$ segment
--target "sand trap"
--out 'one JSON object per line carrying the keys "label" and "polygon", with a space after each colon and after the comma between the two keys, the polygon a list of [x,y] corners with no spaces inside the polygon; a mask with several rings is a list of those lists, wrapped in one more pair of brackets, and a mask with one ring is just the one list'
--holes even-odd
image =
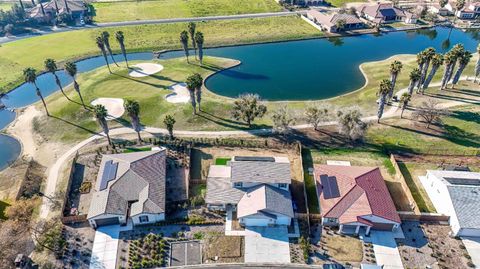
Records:
{"label": "sand trap", "polygon": [[96,105],[100,104],[104,106],[107,110],[109,115],[106,120],[112,120],[116,118],[119,118],[124,114],[125,110],[123,104],[124,106],[124,100],[120,98],[98,98],[91,102],[92,105]]}
{"label": "sand trap", "polygon": [[179,83],[170,87],[170,89],[174,92],[165,96],[166,101],[170,102],[171,103],[188,103],[190,100],[190,96],[189,91],[186,86],[186,83]]}
{"label": "sand trap", "polygon": [[142,63],[134,65],[130,68],[135,69],[128,74],[132,77],[145,77],[159,72],[163,70],[163,66],[159,64],[149,63]]}

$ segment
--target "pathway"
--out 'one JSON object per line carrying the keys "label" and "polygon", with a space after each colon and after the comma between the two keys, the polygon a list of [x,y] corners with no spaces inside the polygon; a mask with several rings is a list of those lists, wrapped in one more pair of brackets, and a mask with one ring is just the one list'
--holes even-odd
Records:
{"label": "pathway", "polygon": [[388,231],[375,231],[371,230],[371,238],[375,255],[377,265],[381,266],[386,269],[404,269],[403,265],[396,242],[394,237],[395,233]]}
{"label": "pathway", "polygon": [[92,253],[90,261],[90,269],[116,269],[116,264],[117,256],[119,241],[118,243],[120,232],[132,229],[132,224],[128,222],[128,226],[124,226],[116,225],[99,227],[95,233],[94,242],[92,248]]}

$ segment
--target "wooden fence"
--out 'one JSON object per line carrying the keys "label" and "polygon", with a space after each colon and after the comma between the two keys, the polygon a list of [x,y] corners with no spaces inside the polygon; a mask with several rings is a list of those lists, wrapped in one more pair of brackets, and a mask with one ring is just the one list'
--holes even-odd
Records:
{"label": "wooden fence", "polygon": [[64,216],[62,216],[61,220],[63,224],[67,225],[70,224],[85,222],[87,221],[87,214],[82,214],[82,215]]}
{"label": "wooden fence", "polygon": [[450,218],[451,217],[446,215],[435,213],[419,213],[404,211],[399,211],[397,212],[399,215],[401,220],[404,221],[414,221],[431,222],[448,223]]}

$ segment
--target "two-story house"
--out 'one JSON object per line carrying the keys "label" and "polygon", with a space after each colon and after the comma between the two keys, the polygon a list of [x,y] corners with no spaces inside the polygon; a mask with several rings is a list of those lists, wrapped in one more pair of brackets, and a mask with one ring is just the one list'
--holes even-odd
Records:
{"label": "two-story house", "polygon": [[236,156],[225,165],[214,165],[210,166],[207,181],[207,191],[205,200],[209,209],[224,211],[231,210],[235,212],[240,224],[244,226],[256,226],[289,225],[294,215],[290,191],[289,186],[291,182],[290,163],[287,157],[244,157]]}
{"label": "two-story house", "polygon": [[467,2],[462,9],[458,10],[457,10],[455,6],[455,2],[451,3],[447,3],[445,7],[447,9],[451,12],[455,14],[458,18],[467,20],[472,19],[474,19],[480,15],[480,3],[478,2]]}

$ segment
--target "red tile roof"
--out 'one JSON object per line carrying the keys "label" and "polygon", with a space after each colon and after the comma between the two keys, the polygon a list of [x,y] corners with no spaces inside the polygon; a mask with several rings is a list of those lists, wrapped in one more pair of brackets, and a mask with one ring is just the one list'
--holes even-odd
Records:
{"label": "red tile roof", "polygon": [[[319,165],[315,167],[315,175],[317,190],[319,197],[320,206],[324,217],[337,218],[340,224],[355,222],[360,222],[370,225],[372,224],[361,216],[372,215],[399,223],[401,222],[392,199],[380,171],[378,167],[339,166],[335,165]],[[319,176],[327,176],[336,179],[339,192],[339,197],[325,198],[323,192],[323,187]]]}

